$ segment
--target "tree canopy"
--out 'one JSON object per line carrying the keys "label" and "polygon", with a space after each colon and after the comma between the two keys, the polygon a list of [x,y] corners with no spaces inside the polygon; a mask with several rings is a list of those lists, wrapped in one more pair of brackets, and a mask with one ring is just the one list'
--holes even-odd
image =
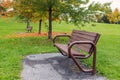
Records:
{"label": "tree canopy", "polygon": [[87,21],[88,21],[86,17],[86,16],[88,13],[88,11],[86,7],[81,7],[81,5],[84,5],[88,3],[90,1],[88,0],[83,0],[85,1],[81,0],[34,0],[33,2],[35,5],[37,10],[43,13],[43,14],[46,13],[47,13],[48,16],[47,17],[49,20],[49,26],[48,37],[49,39],[52,38],[52,20],[56,20],[60,21],[63,20],[67,22],[68,23],[75,23],[73,24],[78,25]]}
{"label": "tree canopy", "polygon": [[0,2],[0,11],[1,15],[7,16],[11,16],[8,14],[12,12],[13,11],[9,12],[11,11],[7,11],[13,7],[13,2],[9,0],[3,0],[1,1]]}
{"label": "tree canopy", "polygon": [[[68,23],[73,23],[78,26],[81,24],[84,24],[85,22],[89,22],[89,16],[87,15],[96,13],[95,10],[98,10],[103,11],[102,7],[103,8],[106,9],[105,6],[97,3],[93,5],[92,4],[86,7],[85,5],[90,1],[88,0],[15,0],[15,5],[14,7],[18,16],[22,19],[22,18],[28,21],[28,20],[39,19],[37,20],[44,19],[48,19],[49,23],[48,38],[51,39],[52,39],[52,20],[56,20],[61,21],[63,20],[67,22]],[[107,5],[109,4],[104,4]]]}

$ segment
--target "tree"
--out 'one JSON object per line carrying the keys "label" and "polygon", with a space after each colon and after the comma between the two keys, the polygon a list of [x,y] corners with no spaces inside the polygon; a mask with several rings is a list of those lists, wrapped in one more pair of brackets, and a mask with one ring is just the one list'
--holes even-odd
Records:
{"label": "tree", "polygon": [[111,23],[118,23],[118,22],[120,19],[120,13],[118,9],[116,8],[114,11],[108,14],[107,13],[107,17]]}
{"label": "tree", "polygon": [[[59,0],[34,0],[33,2],[34,6],[33,6],[37,11],[35,12],[39,13],[40,16],[38,17],[40,17],[39,20],[40,18],[39,22],[43,21],[47,19],[49,19],[49,24],[48,37],[49,39],[53,38],[51,37],[52,33],[52,14],[54,7],[57,7]],[[39,30],[40,32],[40,28],[39,26]]]}
{"label": "tree", "polygon": [[4,7],[0,4],[0,14],[3,15],[4,11],[6,11]]}
{"label": "tree", "polygon": [[9,0],[2,0],[4,1],[0,1],[2,2],[0,3],[2,7],[6,8],[7,9],[11,8],[12,6],[13,8],[13,1]]}
{"label": "tree", "polygon": [[8,0],[4,0],[0,2],[0,11],[2,15],[7,16],[11,16],[9,15],[13,12],[12,11],[8,11],[13,7],[13,1]]}
{"label": "tree", "polygon": [[101,22],[103,22],[101,21],[103,18],[103,21],[105,20],[106,21],[107,20],[106,17],[107,19],[106,14],[113,12],[112,11],[110,7],[110,4],[112,3],[106,3],[102,4],[93,2],[94,3],[90,4],[91,5],[87,8],[89,8],[88,11],[89,9],[91,13],[90,14],[94,15],[95,19],[94,21]]}
{"label": "tree", "polygon": [[38,4],[38,0],[36,0],[36,2],[32,0],[16,0],[14,6],[15,13],[17,14],[17,18],[21,20],[22,20],[22,21],[27,23],[27,27],[31,26],[30,25],[30,22],[35,22],[39,21],[39,27],[38,34],[42,33],[41,32],[41,27],[42,23],[45,19],[45,17],[46,13],[44,11],[44,13],[41,11],[40,11],[38,6],[35,5]]}
{"label": "tree", "polygon": [[[104,12],[103,10],[104,9],[107,13],[107,10],[109,10],[109,5],[110,3],[103,4],[103,5],[96,3],[93,5],[92,3],[91,5],[87,7],[81,5],[85,5],[90,1],[88,0],[34,0],[37,1],[38,5],[36,6],[39,6],[40,10],[40,11],[45,12],[49,13],[48,14],[49,25],[48,38],[48,39],[52,39],[52,22],[53,18],[59,20],[59,21],[62,20],[66,21],[68,23],[73,23],[78,26],[85,23],[85,22],[89,22],[89,16],[87,15],[96,13],[95,10],[103,11]],[[103,9],[100,9],[102,8],[103,8]]]}
{"label": "tree", "polygon": [[37,7],[34,14],[33,13],[34,17],[32,19],[33,22],[37,22],[38,20],[39,24],[38,34],[41,34],[42,22],[45,22],[46,20],[45,14],[46,16],[45,12],[44,15],[42,12],[38,11],[37,12]]}
{"label": "tree", "polygon": [[53,18],[56,19],[61,20],[65,20],[67,22],[72,22],[76,24],[77,25],[80,23],[78,22],[82,22],[86,21],[85,15],[87,12],[84,7],[80,7],[81,4],[85,4],[88,3],[88,0],[83,1],[77,0],[33,0],[37,2],[37,5],[35,6],[38,6],[40,11],[45,12],[49,13],[48,14],[49,25],[48,38],[48,39],[52,39],[52,22]]}
{"label": "tree", "polygon": [[34,11],[33,15],[35,16],[31,19],[35,22],[39,21],[39,25],[38,34],[41,34],[41,31],[42,23],[45,22],[48,17],[48,13],[44,11],[41,10],[41,7],[38,6],[40,5],[39,2],[41,2],[37,0],[35,1],[36,0],[32,1]]}
{"label": "tree", "polygon": [[33,15],[34,11],[32,5],[33,7],[32,2],[31,0],[15,0],[14,3],[14,10],[17,17],[19,19],[24,22],[26,22],[27,26],[26,25],[27,29],[30,25],[30,23],[32,19],[34,16]]}
{"label": "tree", "polygon": [[[48,39],[52,39],[52,22],[53,18],[55,20],[60,20],[58,21],[62,20],[66,21],[68,23],[73,23],[78,26],[81,24],[84,24],[85,22],[89,22],[89,16],[87,15],[95,13],[96,8],[97,10],[101,10],[101,8],[97,7],[97,8],[94,6],[98,6],[102,5],[100,4],[91,5],[87,7],[83,6],[85,5],[90,1],[88,0],[28,0],[30,1],[26,0],[15,0],[17,1],[16,4],[17,6],[18,4],[18,8],[16,5],[16,8],[14,9],[18,10],[18,14],[21,14],[19,15],[23,17],[21,18],[27,18],[27,21],[33,19],[35,16],[32,15],[35,13],[39,14],[39,22],[41,22],[43,18],[43,16],[48,19],[49,24],[48,31]],[[41,16],[42,14],[42,18]]]}
{"label": "tree", "polygon": [[104,23],[110,23],[108,17],[107,19],[107,15],[103,15],[101,19]]}

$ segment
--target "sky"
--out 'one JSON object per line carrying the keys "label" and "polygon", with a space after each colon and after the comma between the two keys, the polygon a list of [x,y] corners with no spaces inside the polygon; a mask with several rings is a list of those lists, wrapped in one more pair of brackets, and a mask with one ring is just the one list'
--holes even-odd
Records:
{"label": "sky", "polygon": [[118,8],[120,11],[120,0],[89,0],[91,3],[93,1],[102,3],[111,2],[112,2],[110,6],[113,11],[114,11],[115,8]]}

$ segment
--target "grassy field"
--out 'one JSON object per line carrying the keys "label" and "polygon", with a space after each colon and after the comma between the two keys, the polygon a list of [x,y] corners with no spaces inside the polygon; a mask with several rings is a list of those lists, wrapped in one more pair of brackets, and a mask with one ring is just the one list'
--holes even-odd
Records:
{"label": "grassy field", "polygon": [[[24,23],[19,23],[13,20],[14,19],[4,20],[0,19],[0,80],[20,80],[20,75],[22,67],[22,61],[26,55],[33,54],[44,53],[53,52],[57,52],[57,49],[53,47],[52,41],[48,40],[47,37],[33,37],[15,38],[3,38],[8,35],[13,34],[24,32],[26,32]],[[101,35],[100,39],[97,45],[97,72],[106,77],[110,80],[119,80],[120,78],[120,73],[119,75],[120,69],[120,30],[120,25],[114,24],[102,24],[96,23],[96,26],[91,26],[91,24],[86,25],[86,27],[83,27],[80,29],[85,30],[92,31],[100,33]],[[76,27],[73,25],[69,24],[65,24],[64,21],[61,25],[55,22],[53,24],[53,31],[56,32],[70,32],[74,29],[78,29],[78,27]],[[37,23],[32,23],[33,28],[33,32],[37,32],[38,28]],[[43,28],[42,31],[47,31],[43,24]]]}
{"label": "grassy field", "polygon": [[[17,21],[14,19],[3,19],[5,20],[0,19],[0,37],[2,37],[2,38],[6,36],[7,35],[12,34],[23,33],[27,32],[26,29],[26,24],[25,23],[21,23]],[[77,29],[79,28],[75,26],[71,24],[69,24],[69,27],[67,23],[66,25],[63,21],[60,25],[60,23],[53,22],[53,31],[56,32],[64,32],[62,31],[66,32],[70,32],[71,30],[76,28]],[[31,26],[33,26],[33,28],[32,32],[38,32],[38,23],[31,23]],[[43,24],[42,27],[42,31],[45,32],[46,32],[48,28]]]}

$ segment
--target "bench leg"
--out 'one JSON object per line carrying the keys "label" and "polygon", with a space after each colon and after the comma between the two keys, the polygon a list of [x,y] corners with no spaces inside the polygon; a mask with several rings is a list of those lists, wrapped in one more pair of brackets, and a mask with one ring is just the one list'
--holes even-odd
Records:
{"label": "bench leg", "polygon": [[95,64],[93,62],[93,68],[91,69],[84,69],[81,65],[79,61],[73,56],[71,55],[72,60],[73,60],[80,70],[86,73],[92,73],[94,76],[96,71],[95,70]]}
{"label": "bench leg", "polygon": [[96,51],[95,49],[93,56],[93,70],[92,74],[95,75],[96,73]]}
{"label": "bench leg", "polygon": [[68,56],[62,52],[62,51],[57,48],[59,51],[63,56]]}

